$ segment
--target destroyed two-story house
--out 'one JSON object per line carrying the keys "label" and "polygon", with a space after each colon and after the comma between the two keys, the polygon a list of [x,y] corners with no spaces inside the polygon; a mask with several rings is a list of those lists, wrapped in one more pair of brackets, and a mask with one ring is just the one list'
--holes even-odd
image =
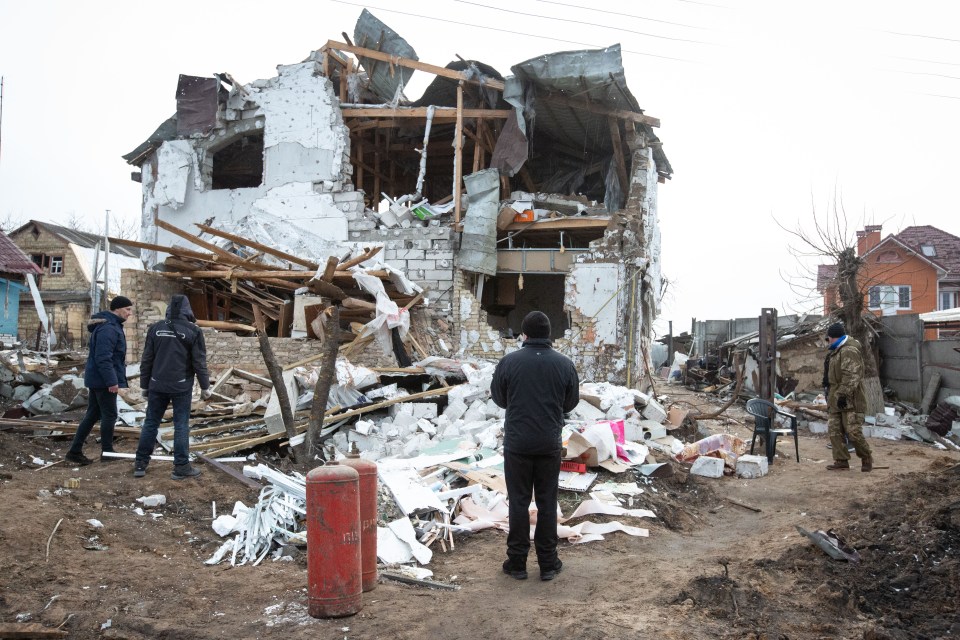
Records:
{"label": "destroyed two-story house", "polygon": [[[639,385],[647,369],[651,323],[657,315],[661,282],[657,189],[673,172],[654,131],[660,121],[643,113],[627,85],[619,47],[547,54],[514,65],[506,77],[482,62],[457,60],[443,67],[421,62],[410,44],[364,9],[350,43],[331,41],[299,63],[279,66],[277,76],[243,85],[227,73],[208,78],[180,76],[175,114],[124,159],[139,169],[132,176],[143,184],[143,253],[150,266],[167,257],[164,268],[184,274],[193,253],[169,254],[163,247],[202,250],[184,239],[183,231],[213,230],[306,257],[312,265],[363,247],[383,247],[376,258],[423,288],[429,304],[415,309],[421,337],[436,355],[468,354],[495,359],[515,347],[522,317],[535,308],[551,318],[555,346],[573,358],[584,377]],[[197,300],[201,319],[251,321],[250,313],[229,304],[229,289]],[[420,99],[408,100],[403,90],[414,72],[435,76]],[[274,335],[289,336],[290,316],[277,311]],[[350,317],[340,317],[343,331],[350,332]],[[167,288],[171,280],[148,275]]]}

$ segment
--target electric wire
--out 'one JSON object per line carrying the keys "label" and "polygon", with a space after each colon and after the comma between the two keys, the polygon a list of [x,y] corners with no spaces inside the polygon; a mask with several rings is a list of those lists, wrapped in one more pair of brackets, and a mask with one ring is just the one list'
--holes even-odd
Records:
{"label": "electric wire", "polygon": [[911,33],[881,30],[882,33],[906,37],[910,37],[943,41],[950,42],[960,43],[960,39],[949,38],[945,37],[922,34]]}
{"label": "electric wire", "polygon": [[596,27],[629,33],[636,35],[667,40],[681,42],[710,45],[715,45],[713,43],[697,40],[655,34],[624,28],[566,18],[542,15],[498,7],[467,0],[452,0],[455,2],[523,16],[541,19],[552,20],[576,24],[582,26]]}
{"label": "electric wire", "polygon": [[711,31],[711,28],[658,19],[626,13],[601,9],[585,6],[551,0],[534,0],[538,2],[589,11],[632,18],[645,21],[654,22],[689,28],[694,29]]}
{"label": "electric wire", "polygon": [[[522,36],[526,38],[535,38],[600,49],[606,48],[605,46],[542,35],[487,26],[457,21],[381,7],[379,7],[364,3],[351,2],[347,0],[328,0],[331,2],[391,13],[462,26],[499,32]],[[696,61],[688,59],[625,49],[621,49],[622,53],[651,57],[661,59],[693,64],[700,64]]]}

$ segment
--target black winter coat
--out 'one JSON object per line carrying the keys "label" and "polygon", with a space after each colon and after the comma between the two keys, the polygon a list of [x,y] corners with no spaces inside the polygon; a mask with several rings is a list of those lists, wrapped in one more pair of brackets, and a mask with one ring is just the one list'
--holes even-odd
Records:
{"label": "black winter coat", "polygon": [[166,319],[154,324],[148,329],[140,367],[140,383],[144,392],[152,391],[169,394],[189,393],[193,388],[194,376],[198,378],[202,390],[209,388],[210,384],[206,361],[206,349],[203,334],[197,325],[187,298],[182,295],[174,295],[167,310]]}
{"label": "black winter coat", "polygon": [[579,377],[571,360],[551,348],[549,339],[527,339],[518,351],[509,354],[500,360],[495,370],[491,387],[492,398],[497,405],[506,409],[504,432],[504,452],[530,455],[556,454],[562,449],[561,431],[563,424],[563,414],[574,409],[579,402]]}
{"label": "black winter coat", "polygon": [[84,372],[84,383],[87,388],[107,388],[116,385],[122,388],[127,388],[126,369],[126,342],[122,326],[124,321],[112,311],[102,311],[92,316],[88,328],[90,333],[88,358]]}

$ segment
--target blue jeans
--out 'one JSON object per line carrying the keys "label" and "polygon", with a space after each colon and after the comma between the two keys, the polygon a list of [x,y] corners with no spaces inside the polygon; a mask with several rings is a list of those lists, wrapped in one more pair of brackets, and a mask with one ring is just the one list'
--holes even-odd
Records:
{"label": "blue jeans", "polygon": [[172,394],[149,391],[145,420],[141,428],[141,433],[136,453],[136,463],[148,463],[155,447],[159,425],[168,406],[172,401],[173,409],[174,433],[174,464],[178,466],[189,464],[189,421],[191,406],[191,392]]}
{"label": "blue jeans", "polygon": [[100,420],[101,447],[103,452],[113,452],[113,445],[114,427],[118,416],[117,405],[117,393],[112,393],[106,388],[90,388],[88,396],[88,407],[85,415],[79,424],[70,448],[69,453],[77,455],[82,453],[82,448],[94,425]]}

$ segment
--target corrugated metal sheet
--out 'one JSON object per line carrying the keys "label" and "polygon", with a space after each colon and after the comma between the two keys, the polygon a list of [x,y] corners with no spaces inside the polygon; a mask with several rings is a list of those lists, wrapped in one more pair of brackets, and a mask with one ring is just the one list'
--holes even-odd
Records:
{"label": "corrugated metal sheet", "polygon": [[[407,41],[367,10],[363,9],[354,29],[354,45],[375,50],[413,60],[419,60],[415,51]],[[368,88],[385,102],[392,102],[401,83],[406,86],[414,70],[359,56],[360,64],[367,74],[369,81]]]}

